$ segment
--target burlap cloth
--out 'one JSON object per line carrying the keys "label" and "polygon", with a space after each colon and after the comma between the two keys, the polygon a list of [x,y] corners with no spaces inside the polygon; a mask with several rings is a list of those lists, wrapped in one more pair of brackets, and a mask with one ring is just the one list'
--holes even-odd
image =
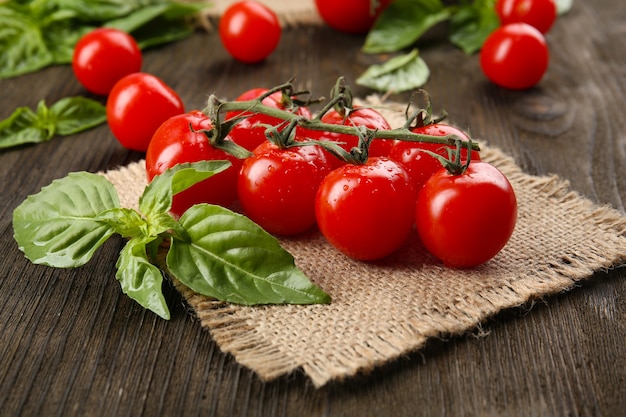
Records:
{"label": "burlap cloth", "polygon": [[[317,388],[334,379],[340,379],[362,372],[422,347],[428,339],[471,331],[487,318],[504,309],[519,306],[532,300],[567,290],[596,271],[623,265],[626,260],[626,216],[612,208],[598,206],[569,189],[567,182],[555,176],[538,177],[526,174],[503,151],[482,144],[481,158],[493,164],[506,174],[515,189],[519,206],[518,222],[512,238],[500,254],[483,266],[470,270],[447,269],[423,251],[415,233],[403,248],[383,262],[365,263],[352,260],[338,253],[315,231],[300,237],[280,240],[284,247],[294,255],[297,265],[333,298],[330,305],[245,307],[214,301],[196,294],[178,282],[174,283],[204,327],[208,329],[221,350],[231,353],[239,363],[252,369],[265,381],[299,369],[303,370]],[[116,185],[123,206],[136,207],[138,198],[146,184],[144,162],[140,161],[104,174]],[[404,105],[397,105],[398,111],[380,110],[394,126],[402,122]]]}

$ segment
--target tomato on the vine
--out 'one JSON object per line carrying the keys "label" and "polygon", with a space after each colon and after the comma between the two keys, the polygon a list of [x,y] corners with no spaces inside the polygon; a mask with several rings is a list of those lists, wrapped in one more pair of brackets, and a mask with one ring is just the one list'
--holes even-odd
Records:
{"label": "tomato on the vine", "polygon": [[463,174],[452,174],[444,168],[438,171],[430,178],[419,192],[415,212],[416,225],[419,236],[426,249],[447,266],[458,268],[469,268],[485,263],[499,253],[509,240],[514,230],[517,217],[517,202],[514,190],[505,175],[491,164],[480,160],[469,165]]}
{"label": "tomato on the vine", "polygon": [[140,71],[142,64],[142,53],[135,39],[126,32],[116,29],[103,27],[94,30],[82,36],[76,44],[73,52],[72,63],[73,72],[78,80],[86,89],[95,94],[107,96],[117,81],[127,75]]}
{"label": "tomato on the vine", "polygon": [[[445,145],[433,143],[405,141],[397,141],[392,148],[389,154],[390,158],[402,164],[411,178],[416,189],[419,190],[430,177],[437,171],[442,168],[442,164],[438,159],[424,151],[429,151],[440,155],[448,159],[448,149],[455,153],[456,148],[452,145]],[[412,128],[411,132],[419,134],[443,137],[445,136],[454,135],[460,139],[466,141],[470,140],[469,136],[461,130],[451,125],[440,123],[435,123]],[[472,149],[470,162],[480,160],[480,153]],[[461,151],[461,163],[467,162],[467,149],[463,148]]]}
{"label": "tomato on the vine", "polygon": [[377,18],[382,12],[391,2],[391,0],[380,0],[375,3],[375,9],[371,0],[343,0],[339,1],[333,0],[315,0],[315,4],[319,14],[324,22],[334,29],[342,32],[354,34],[364,34],[371,28]]}
{"label": "tomato on the vine", "polygon": [[357,260],[369,261],[383,258],[398,249],[404,244],[413,228],[416,198],[416,194],[408,175],[402,166],[396,162],[384,157],[373,157],[364,164],[358,165],[347,164],[335,169],[324,178],[317,193],[315,207],[318,226],[325,239],[342,253]]}
{"label": "tomato on the vine", "polygon": [[[351,127],[364,126],[370,129],[379,130],[390,130],[391,128],[388,122],[379,112],[372,108],[355,106],[346,116],[333,109],[323,114],[320,120],[324,123]],[[320,131],[308,130],[306,134],[317,140],[324,140],[337,142],[345,150],[349,152],[352,148],[357,146],[359,140],[357,135],[349,134],[343,134],[325,131]],[[374,139],[369,146],[369,156],[372,157],[388,156],[394,144],[395,140],[385,139]],[[343,165],[343,161],[335,157],[329,157],[335,167]]]}
{"label": "tomato on the vine", "polygon": [[547,33],[551,28],[557,17],[557,9],[554,0],[497,0],[495,6],[496,12],[502,25],[521,22],[529,24],[543,33]]}
{"label": "tomato on the vine", "polygon": [[323,178],[331,171],[331,167],[320,147],[310,145],[281,148],[267,140],[254,150],[253,155],[244,161],[238,178],[238,195],[244,214],[270,233],[281,235],[294,235],[305,231],[314,226],[316,221],[314,205],[316,193]]}
{"label": "tomato on the vine", "polygon": [[[241,115],[248,116],[237,123],[230,132],[229,136],[234,142],[250,151],[254,151],[255,148],[267,141],[265,134],[266,128],[264,125],[276,126],[283,122],[281,119],[259,113],[239,112],[233,111],[226,113],[225,119],[228,120]],[[262,100],[262,104],[271,108],[283,110],[290,110],[290,104],[284,100],[292,100],[289,98],[284,98],[282,92],[278,91],[266,97]],[[263,88],[253,88],[242,93],[235,101],[248,101],[256,99],[267,93],[270,90]],[[311,111],[306,107],[298,106],[293,113],[306,118],[311,118]]]}
{"label": "tomato on the vine", "polygon": [[540,31],[526,23],[513,23],[500,27],[491,33],[483,45],[480,54],[480,62],[483,73],[494,83],[505,88],[520,90],[527,89],[537,84],[546,72],[549,60],[549,51],[544,36]]}
{"label": "tomato on the vine", "polygon": [[218,29],[221,41],[228,52],[236,59],[242,62],[252,64],[263,60],[272,53],[279,44],[282,30],[278,19],[274,11],[262,3],[251,0],[245,0],[233,3],[225,10],[219,22]]}
{"label": "tomato on the vine", "polygon": [[161,124],[171,117],[184,112],[184,105],[177,93],[160,79],[153,75],[146,73],[138,72],[126,76],[115,84],[108,97],[106,105],[106,113],[109,126],[114,135],[122,145],[128,149],[145,152],[152,137]]}
{"label": "tomato on the vine", "polygon": [[179,217],[191,206],[201,203],[207,203],[225,206],[231,205],[237,197],[237,179],[239,170],[241,166],[241,160],[220,149],[212,146],[205,134],[199,131],[212,129],[212,125],[208,117],[200,111],[195,110],[186,113],[174,116],[165,121],[155,132],[147,150],[145,159],[147,175],[149,181],[177,164],[195,162],[203,160],[229,160],[232,165],[225,170],[173,196],[173,204],[170,212]]}

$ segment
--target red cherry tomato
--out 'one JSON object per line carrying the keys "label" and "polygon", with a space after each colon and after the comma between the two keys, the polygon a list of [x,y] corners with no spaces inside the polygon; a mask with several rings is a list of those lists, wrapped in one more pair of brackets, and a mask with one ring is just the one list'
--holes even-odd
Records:
{"label": "red cherry tomato", "polygon": [[376,1],[376,8],[372,11],[372,2],[369,0],[343,0],[339,1],[333,0],[315,0],[315,4],[319,14],[325,23],[336,30],[347,33],[356,34],[364,34],[370,29],[379,15],[391,2],[391,0]]}
{"label": "red cherry tomato", "polygon": [[527,23],[534,27],[544,34],[548,32],[557,18],[557,9],[553,0],[497,0],[495,7],[499,18],[502,25],[513,23]]}
{"label": "red cherry tomato", "polygon": [[[455,150],[455,146],[450,146],[438,144],[421,142],[401,141],[397,141],[394,145],[389,154],[390,158],[402,164],[411,178],[416,189],[419,190],[430,177],[437,171],[442,168],[442,164],[438,159],[423,151],[429,151],[440,155],[447,158],[449,156],[447,149]],[[433,136],[443,136],[454,135],[463,140],[468,141],[470,139],[465,132],[453,126],[441,123],[436,123],[410,129],[415,133]],[[471,155],[471,162],[480,160],[480,152],[472,150]],[[467,162],[467,149],[461,149],[461,163]]]}
{"label": "red cherry tomato", "polygon": [[453,175],[443,168],[434,174],[419,192],[416,207],[416,225],[421,241],[429,252],[448,266],[458,268],[470,268],[486,262],[495,256],[508,242],[513,232],[517,216],[517,205],[515,193],[507,178],[495,167],[485,162],[479,161],[470,164],[466,171],[460,175]]}
{"label": "red cherry tomato", "polygon": [[205,203],[227,206],[233,203],[237,196],[236,186],[238,173],[242,163],[239,159],[211,145],[207,137],[197,130],[210,130],[212,126],[208,117],[198,110],[174,116],[165,121],[156,131],[151,141],[146,154],[146,168],[148,180],[152,181],[155,176],[180,163],[187,163],[205,160],[229,160],[233,166],[173,196],[173,204],[170,212],[177,216],[181,216],[187,209],[196,204]]}
{"label": "red cherry tomato", "polygon": [[369,261],[383,258],[401,247],[411,232],[414,221],[416,195],[408,175],[401,165],[385,157],[375,157],[368,160],[366,164],[360,165],[347,164],[335,169],[323,179],[317,194],[315,206],[317,223],[321,232],[334,247],[346,255],[358,260]]}
{"label": "red cherry tomato", "polygon": [[238,181],[238,196],[244,212],[248,217],[270,233],[281,235],[293,235],[306,231],[316,224],[314,204],[316,192],[322,180],[332,169],[320,147],[314,146],[301,146],[282,149],[267,141],[254,150],[254,155],[243,162]]}
{"label": "red cherry tomato", "polygon": [[125,32],[111,28],[98,28],[84,35],[75,46],[72,61],[73,72],[78,80],[86,89],[95,94],[108,95],[115,83],[126,75],[140,71],[142,63],[142,54],[134,38]]}
{"label": "red cherry tomato", "polygon": [[133,73],[123,78],[115,84],[108,97],[106,107],[107,121],[112,132],[122,145],[128,149],[145,152],[152,137],[161,124],[171,117],[184,112],[184,106],[178,94],[168,86],[160,79],[148,73]]}
{"label": "red cherry tomato", "polygon": [[[354,127],[355,126],[364,126],[371,129],[384,130],[392,129],[386,119],[378,112],[372,108],[355,106],[346,118],[334,109],[333,109],[323,115],[321,119],[323,123]],[[307,130],[307,135],[318,140],[325,140],[339,142],[340,146],[347,151],[358,145],[358,136],[354,135],[333,133],[334,132]],[[369,148],[369,157],[388,156],[394,143],[394,140],[382,139],[374,139]],[[330,155],[329,158],[335,167],[342,165],[343,161]]]}
{"label": "red cherry tomato", "polygon": [[280,42],[281,34],[281,26],[276,14],[268,7],[256,1],[240,1],[234,3],[227,8],[220,19],[218,29],[221,40],[227,51],[236,59],[242,62],[252,64],[263,60],[273,52]]}
{"label": "red cherry tomato", "polygon": [[518,90],[528,89],[539,82],[548,68],[549,52],[544,36],[535,28],[525,23],[514,23],[500,27],[491,33],[483,45],[480,55],[480,63],[484,74],[493,82],[502,87]]}
{"label": "red cherry tomato", "polygon": [[[230,132],[229,136],[234,142],[250,151],[252,151],[261,144],[267,141],[265,134],[266,127],[262,125],[270,125],[275,126],[283,122],[282,120],[274,117],[257,113],[251,115],[237,123]],[[276,92],[262,100],[263,104],[269,107],[282,110],[287,110],[287,106],[283,101],[283,97],[282,92]],[[262,88],[255,88],[245,92],[238,97],[235,101],[248,101],[256,99],[268,92],[268,89]],[[307,107],[299,107],[295,110],[295,114],[308,118],[312,115]],[[228,112],[224,118],[228,120],[240,115],[250,114],[246,112]]]}

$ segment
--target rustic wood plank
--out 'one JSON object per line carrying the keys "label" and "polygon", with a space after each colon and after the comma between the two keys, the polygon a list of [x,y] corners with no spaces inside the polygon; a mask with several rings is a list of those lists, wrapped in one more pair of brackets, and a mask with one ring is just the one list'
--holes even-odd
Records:
{"label": "rustic wood plank", "polygon": [[[285,416],[474,415],[497,416],[616,416],[625,410],[626,274],[624,267],[596,274],[574,290],[495,316],[473,334],[431,341],[426,348],[349,381],[332,383],[317,391],[301,373],[265,383],[219,350],[208,333],[190,319],[178,295],[170,290],[167,298],[173,303],[172,320],[167,323],[146,312],[122,294],[114,277],[114,263],[122,241],[108,241],[92,264],[75,270],[55,270],[28,264],[14,245],[10,221],[12,210],[28,195],[71,171],[112,169],[139,159],[142,155],[122,149],[104,126],[75,136],[0,153],[0,231],[0,306],[0,414],[15,416],[46,415],[80,416],[119,415]],[[536,174],[557,174],[569,180],[573,188],[589,198],[624,211],[626,192],[626,122],[623,115],[626,93],[626,58],[617,51],[625,32],[626,6],[609,0],[576,3],[571,13],[559,21],[548,37],[553,55],[549,73],[538,87],[525,93],[500,90],[482,79],[476,57],[469,57],[441,42],[431,34],[422,51],[433,72],[427,87],[436,105],[446,109],[455,123],[470,128],[473,134],[510,153],[526,171]],[[361,38],[341,35],[321,26],[289,30],[276,53],[264,64],[249,66],[233,62],[223,51],[215,35],[199,34],[183,42],[146,53],[145,70],[159,75],[180,93],[189,108],[200,108],[211,92],[230,98],[251,87],[274,85],[295,76],[298,87],[311,89],[314,96],[326,95],[337,76],[346,75],[349,82],[378,57],[360,54]],[[59,67],[1,82],[0,119],[20,105],[34,106],[43,97],[50,103],[66,96],[84,94],[67,67]],[[356,87],[355,93],[362,97],[369,91]],[[407,99],[406,94],[391,98]]]}

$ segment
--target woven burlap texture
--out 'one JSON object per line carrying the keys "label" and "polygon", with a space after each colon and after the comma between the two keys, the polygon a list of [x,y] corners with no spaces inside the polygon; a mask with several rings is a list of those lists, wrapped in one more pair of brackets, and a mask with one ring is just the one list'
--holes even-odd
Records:
{"label": "woven burlap texture", "polygon": [[[299,267],[333,298],[330,305],[245,307],[214,301],[196,294],[178,282],[173,282],[222,351],[231,353],[237,361],[253,370],[265,381],[299,370],[308,375],[316,387],[363,372],[423,347],[428,338],[461,334],[477,328],[484,320],[497,313],[570,288],[596,271],[610,269],[626,262],[626,216],[609,207],[595,205],[570,189],[567,182],[556,176],[539,177],[526,174],[503,151],[482,144],[481,158],[498,167],[509,179],[515,190],[519,206],[518,221],[513,236],[505,248],[492,260],[480,267],[469,270],[447,269],[424,251],[415,232],[403,248],[382,262],[366,263],[352,260],[335,251],[316,230],[298,238],[281,239],[282,246],[293,254]],[[117,188],[123,205],[134,208],[146,182],[144,165],[142,161],[105,173]],[[381,109],[382,113],[395,125],[401,112]]]}

